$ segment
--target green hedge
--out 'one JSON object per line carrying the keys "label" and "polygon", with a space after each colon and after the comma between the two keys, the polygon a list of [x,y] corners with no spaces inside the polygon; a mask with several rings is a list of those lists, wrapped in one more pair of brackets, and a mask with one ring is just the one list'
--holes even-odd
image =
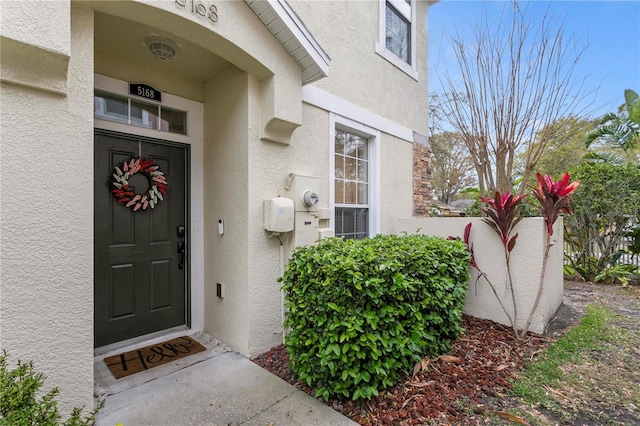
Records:
{"label": "green hedge", "polygon": [[287,314],[284,326],[291,330],[286,339],[292,370],[297,379],[317,388],[316,396],[350,398],[354,400],[367,399],[377,395],[379,390],[392,386],[405,374],[410,372],[415,363],[427,355],[432,356],[448,352],[452,342],[459,334],[468,278],[469,253],[462,242],[420,235],[393,236],[389,235],[362,240],[324,239],[315,246],[308,246],[295,249],[282,280],[286,298]]}

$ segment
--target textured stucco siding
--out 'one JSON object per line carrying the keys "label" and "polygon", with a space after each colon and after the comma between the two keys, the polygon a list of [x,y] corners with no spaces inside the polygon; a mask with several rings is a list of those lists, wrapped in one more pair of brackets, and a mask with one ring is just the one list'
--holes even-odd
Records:
{"label": "textured stucco siding", "polygon": [[427,135],[427,82],[428,78],[427,55],[427,18],[428,2],[416,1],[416,21],[414,25],[416,32],[416,55],[414,59],[418,76],[418,82],[375,52],[375,45],[379,40],[379,20],[385,17],[380,15],[380,3],[375,0],[353,1],[334,1],[322,2],[323,7],[318,7],[318,2],[302,0],[295,0],[289,2],[331,60],[329,77],[313,84],[313,85],[410,128],[423,135]]}
{"label": "textured stucco siding", "polygon": [[[319,208],[328,208],[332,204],[329,198],[329,186],[334,183],[329,166],[331,125],[330,112],[304,103],[303,108],[303,126],[296,130],[289,146],[261,141],[250,144],[249,199],[249,276],[250,336],[249,353],[253,355],[261,353],[282,342],[282,321],[280,285],[277,281],[282,264],[286,265],[293,249],[294,237],[292,233],[283,234],[281,238],[283,243],[283,258],[280,257],[280,243],[276,238],[272,238],[262,229],[263,200],[271,197],[291,195],[285,189],[287,176],[291,173],[298,175],[319,177]],[[413,144],[383,133],[380,136],[380,156],[379,160],[381,233],[392,232],[397,216],[410,216],[412,211],[412,172]]]}
{"label": "textured stucco siding", "polygon": [[[481,270],[487,274],[506,308],[511,314],[513,310],[511,294],[507,289],[506,278],[507,274],[502,243],[493,229],[479,218],[414,218],[397,220],[395,232],[419,233],[444,237],[452,236],[463,237],[465,225],[473,223],[470,237],[474,250],[475,258]],[[546,227],[542,218],[525,218],[514,229],[519,235],[510,259],[518,312],[518,328],[523,328],[535,301],[539,285],[545,245]],[[544,281],[544,291],[531,323],[530,330],[541,334],[562,303],[563,293],[563,236],[562,217],[554,225],[554,233],[552,237],[556,242],[551,248]],[[464,311],[470,315],[495,321],[509,325],[508,320],[489,286],[482,278],[476,283],[477,272],[473,270]]]}
{"label": "textured stucco siding", "polygon": [[281,234],[284,256],[280,257],[280,244],[277,238],[269,238],[270,234],[263,229],[263,200],[279,196],[291,196],[285,190],[289,173],[319,177],[319,207],[329,207],[329,118],[328,113],[308,105],[303,105],[303,118],[304,126],[295,130],[291,143],[287,146],[271,142],[257,141],[251,144],[249,173],[250,188],[249,204],[250,218],[248,224],[250,231],[250,250],[249,275],[252,285],[249,295],[249,302],[251,306],[251,318],[249,351],[252,356],[259,354],[282,342],[282,315],[281,284],[277,282],[282,265],[287,263],[293,248],[294,233]]}
{"label": "textured stucco siding", "polygon": [[[248,134],[249,124],[248,95],[248,75],[235,67],[230,66],[222,70],[205,88],[205,119],[204,156],[205,266],[205,329],[210,333],[242,353],[247,354],[249,326],[249,285],[247,270],[249,246],[248,210],[247,205],[248,169]],[[219,299],[216,295],[216,282],[224,286],[224,299]],[[221,217],[224,221],[225,235],[218,234],[218,221]]]}
{"label": "textured stucco siding", "polygon": [[381,218],[380,225],[382,234],[387,234],[393,232],[393,225],[397,217],[411,217],[413,206],[413,175],[412,171],[413,157],[413,144],[382,133],[381,137],[380,182],[380,212]]}
{"label": "textured stucco siding", "polygon": [[[59,16],[57,10],[53,15],[67,31],[72,25],[71,48],[74,54],[69,63],[67,94],[62,96],[4,83],[1,88],[2,118],[0,128],[1,150],[0,154],[1,216],[0,346],[8,351],[12,359],[33,360],[37,371],[46,374],[46,386],[61,388],[59,400],[64,411],[74,406],[92,406],[93,380],[93,73],[93,16],[91,10],[73,6],[71,16],[67,7],[66,23]],[[42,48],[68,50],[64,41],[55,42],[41,36],[31,39],[21,32],[25,40],[34,43],[43,42]],[[46,27],[48,18],[42,16],[30,16]],[[63,39],[66,35],[56,30],[52,36]],[[47,2],[39,2],[31,5],[48,8]],[[65,2],[56,2],[64,8]]]}
{"label": "textured stucco siding", "polygon": [[[302,102],[302,73],[299,66],[244,1],[216,1],[223,17],[213,27],[173,0],[87,1],[2,1],[2,111],[0,156],[1,216],[0,346],[10,352],[13,359],[31,359],[47,377],[47,385],[60,387],[62,408],[93,404],[93,264],[94,72],[121,81],[144,82],[166,93],[204,103],[202,151],[192,150],[192,169],[203,176],[202,185],[191,187],[192,217],[197,210],[203,243],[191,246],[192,258],[202,259],[201,272],[191,275],[192,300],[202,300],[197,325],[249,357],[265,351],[282,341],[282,301],[278,278],[295,245],[293,235],[281,235],[283,246],[262,229],[263,199],[287,195],[287,176],[291,173],[319,178],[320,208],[330,208],[332,111]],[[417,1],[417,82],[374,52],[379,35],[379,2],[291,2],[293,7],[331,59],[330,77],[313,84],[369,116],[403,130],[427,134],[426,3]],[[188,78],[178,70],[131,58],[124,61],[108,35],[97,49],[94,45],[94,19],[108,15],[125,19],[119,25],[146,25],[185,43],[192,43],[226,61],[230,64],[201,78]],[[367,123],[378,135],[380,231],[395,232],[395,218],[412,216],[412,143]],[[223,299],[216,296],[216,283],[223,284]],[[224,235],[218,234],[218,219],[224,220]],[[133,127],[123,129],[137,134],[144,131]]]}
{"label": "textured stucco siding", "polygon": [[68,56],[71,52],[71,24],[70,19],[71,2],[67,0],[40,0],[32,1],[7,0],[0,2],[1,17],[0,32],[2,36],[29,45],[36,46],[41,49],[52,51]]}

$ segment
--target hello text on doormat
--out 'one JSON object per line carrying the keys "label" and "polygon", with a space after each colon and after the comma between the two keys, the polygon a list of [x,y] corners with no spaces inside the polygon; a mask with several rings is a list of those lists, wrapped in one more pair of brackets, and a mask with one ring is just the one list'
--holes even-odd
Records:
{"label": "hello text on doormat", "polygon": [[186,336],[182,336],[165,342],[105,358],[104,361],[115,378],[118,379],[168,363],[205,350],[207,349],[192,338]]}

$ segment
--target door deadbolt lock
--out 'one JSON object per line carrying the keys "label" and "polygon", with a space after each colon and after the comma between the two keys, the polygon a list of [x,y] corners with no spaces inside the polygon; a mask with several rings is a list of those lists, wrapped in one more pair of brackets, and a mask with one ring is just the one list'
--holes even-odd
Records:
{"label": "door deadbolt lock", "polygon": [[180,238],[184,238],[186,233],[184,225],[179,225],[177,228],[177,237]]}
{"label": "door deadbolt lock", "polygon": [[184,241],[179,241],[177,244],[177,251],[179,255],[178,265],[178,269],[182,270],[184,267],[185,258],[186,246]]}

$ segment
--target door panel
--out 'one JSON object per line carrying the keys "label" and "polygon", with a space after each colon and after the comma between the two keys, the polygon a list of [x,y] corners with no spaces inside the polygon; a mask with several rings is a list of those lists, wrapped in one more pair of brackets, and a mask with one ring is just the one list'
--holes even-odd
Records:
{"label": "door panel", "polygon": [[[181,269],[181,255],[177,250],[179,242],[183,242],[188,251],[188,236],[178,238],[177,231],[178,225],[187,227],[187,167],[188,151],[186,146],[151,139],[96,130],[95,145],[95,343],[97,347],[187,323],[187,260]],[[135,211],[119,202],[112,193],[112,176],[116,166],[120,167],[125,161],[140,157],[152,160],[165,175],[169,186],[168,192],[155,208]],[[139,172],[128,180],[135,194],[144,194],[148,189],[150,181]]]}
{"label": "door panel", "polygon": [[121,265],[111,265],[111,274],[109,284],[110,288],[111,308],[111,315],[112,319],[134,315],[135,294],[134,290],[135,282],[134,278],[135,272],[135,268],[133,264],[125,264]]}

